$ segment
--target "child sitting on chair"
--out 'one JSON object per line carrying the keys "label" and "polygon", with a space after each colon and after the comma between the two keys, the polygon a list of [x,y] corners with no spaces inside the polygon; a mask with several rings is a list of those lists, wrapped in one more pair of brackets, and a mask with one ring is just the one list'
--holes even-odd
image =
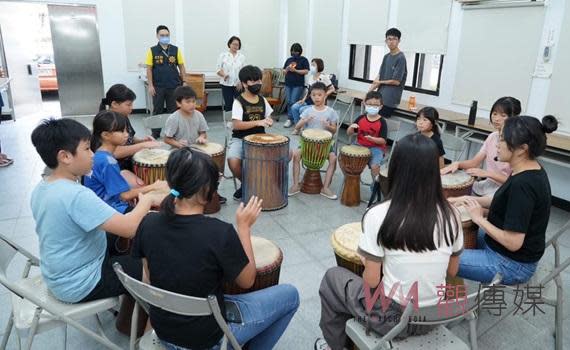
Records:
{"label": "child sitting on chair", "polygon": [[[295,126],[294,134],[298,134],[304,129],[309,129],[313,128],[326,130],[335,135],[337,129],[338,115],[335,110],[330,107],[326,106],[326,98],[327,86],[321,82],[317,82],[312,85],[310,93],[313,105],[305,110],[301,115],[301,119]],[[328,159],[329,163],[327,169],[324,182],[320,194],[327,198],[334,200],[338,197],[330,188],[336,166],[337,156],[332,150],[332,145]],[[301,148],[291,151],[291,156],[293,163],[293,182],[288,195],[292,196],[300,192],[301,188],[299,181],[301,157]]]}
{"label": "child sitting on chair", "polygon": [[178,109],[167,119],[164,130],[165,138],[165,142],[175,148],[180,148],[194,144],[203,144],[207,143],[207,134],[208,126],[202,113],[196,109],[196,93],[190,86],[181,86],[175,89],[174,95]]}
{"label": "child sitting on chair", "polygon": [[[162,203],[160,212],[148,214],[139,226],[133,248],[133,255],[143,259],[144,268],[153,286],[176,293],[200,298],[215,295],[222,313],[227,321],[230,330],[241,346],[248,341],[249,349],[272,349],[287,327],[299,305],[299,296],[295,287],[287,284],[281,284],[249,293],[234,295],[224,295],[223,290],[224,283],[235,283],[243,289],[251,288],[256,278],[256,266],[251,239],[251,229],[260,214],[262,201],[253,195],[247,206],[240,202],[235,215],[237,232],[233,225],[215,218],[203,216],[205,204],[210,201],[218,186],[218,169],[210,157],[203,153],[186,147],[172,152],[166,166],[168,184],[172,190]],[[203,317],[180,316],[162,309],[150,307],[150,322],[166,349],[204,349],[217,348],[222,341],[223,333],[213,316]],[[235,307],[231,310],[225,310],[228,302]]]}
{"label": "child sitting on chair", "polygon": [[376,91],[371,91],[367,93],[364,101],[366,114],[360,116],[347,128],[347,135],[350,136],[356,133],[357,135],[356,144],[370,149],[371,153],[371,157],[369,162],[369,166],[371,170],[372,178],[376,179],[380,172],[380,167],[384,159],[387,145],[387,124],[384,118],[379,113],[382,108],[382,97],[380,93]]}
{"label": "child sitting on chair", "polygon": [[[261,70],[257,66],[247,65],[240,70],[239,75],[240,81],[244,88],[242,93],[234,100],[232,108],[232,122],[233,130],[227,156],[230,169],[234,177],[241,181],[242,175],[242,166],[243,138],[249,135],[259,133],[265,133],[265,127],[269,127],[273,125],[273,121],[270,117],[273,110],[265,98],[260,95],[262,74]],[[233,196],[234,200],[241,200],[242,196],[242,189],[241,185],[235,192]]]}
{"label": "child sitting on chair", "polygon": [[65,118],[44,120],[32,132],[31,141],[44,162],[52,171],[50,175],[45,177],[33,190],[31,198],[31,206],[38,236],[42,276],[50,292],[59,300],[69,303],[83,302],[126,294],[111,265],[115,262],[119,262],[128,274],[139,280],[142,279],[142,262],[130,256],[110,256],[107,252],[105,231],[127,238],[133,237],[140,222],[152,205],[159,205],[160,198],[153,195],[138,195],[138,205],[129,213],[124,215],[119,213],[107,204],[92,191],[78,183],[77,179],[91,172],[93,155],[90,146],[91,134],[85,126],[74,120]]}

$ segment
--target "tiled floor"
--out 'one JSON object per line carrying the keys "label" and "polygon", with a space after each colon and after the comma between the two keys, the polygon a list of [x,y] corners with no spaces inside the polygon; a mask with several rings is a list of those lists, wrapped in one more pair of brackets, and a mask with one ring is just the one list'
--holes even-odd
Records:
{"label": "tiled floor", "polygon": [[[284,256],[280,282],[293,284],[298,288],[301,296],[301,306],[276,348],[281,349],[312,349],[315,338],[321,335],[318,325],[320,313],[318,289],[321,278],[328,267],[334,266],[335,262],[330,243],[330,235],[333,230],[344,223],[359,221],[365,209],[365,204],[355,208],[349,208],[318,195],[301,194],[289,199],[289,205],[281,210],[263,213],[254,228],[254,234],[270,238],[282,248]],[[29,204],[30,192],[39,180],[44,166],[30,142],[30,133],[40,118],[40,114],[23,118],[15,122],[0,123],[0,136],[3,151],[15,159],[14,165],[0,169],[0,233],[8,236],[34,253],[39,251]],[[480,349],[554,349],[554,313],[552,307],[544,306],[545,315],[511,317],[479,339]],[[210,128],[209,137],[212,142],[224,143],[224,129],[220,111],[209,111],[206,115]],[[37,336],[33,349],[48,349],[59,348],[62,343],[62,331],[54,330]],[[100,345],[70,328],[68,332],[68,349],[100,349]],[[128,348],[128,339],[116,332],[112,315],[108,313],[103,315],[107,332],[112,340],[124,347]],[[0,286],[0,333],[3,329],[10,310],[9,293]],[[548,229],[550,234],[570,218],[569,213],[553,208]],[[215,216],[233,223],[237,203],[231,200]],[[565,313],[565,348],[570,348],[570,303],[566,302],[564,307]],[[233,181],[222,181],[220,193],[230,199],[233,193]],[[570,255],[570,232],[561,239],[563,259]],[[466,341],[468,335],[466,325],[460,324],[451,329]],[[342,174],[338,169],[332,184],[333,190],[339,191],[342,181]],[[134,128],[144,133],[140,114],[132,117]],[[270,130],[277,133],[289,133],[282,127],[285,117]],[[564,272],[563,278],[566,291],[570,290],[570,272]],[[481,321],[482,329],[491,321],[492,316],[483,313]],[[8,345],[9,350],[17,348],[14,335]],[[91,118],[79,119],[87,125],[91,123]],[[369,192],[368,188],[361,188],[364,198]],[[552,258],[552,253],[548,252],[544,259]],[[292,145],[298,141],[293,138]]]}

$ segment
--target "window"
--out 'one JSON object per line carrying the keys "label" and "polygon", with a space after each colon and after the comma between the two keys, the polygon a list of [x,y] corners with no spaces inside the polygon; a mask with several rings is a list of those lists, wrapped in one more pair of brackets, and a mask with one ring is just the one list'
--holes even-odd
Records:
{"label": "window", "polygon": [[[407,62],[408,73],[404,88],[405,90],[439,96],[441,74],[443,62],[443,55],[437,54],[429,54],[409,52],[404,52]],[[376,77],[379,71],[382,59],[386,52],[385,46],[362,45],[351,45],[350,50],[349,75],[349,79],[364,82],[371,83]]]}

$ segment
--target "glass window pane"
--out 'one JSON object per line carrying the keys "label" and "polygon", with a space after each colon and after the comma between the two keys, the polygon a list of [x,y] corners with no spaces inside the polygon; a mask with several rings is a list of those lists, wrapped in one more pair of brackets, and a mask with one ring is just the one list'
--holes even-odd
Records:
{"label": "glass window pane", "polygon": [[354,45],[356,46],[354,62],[354,68],[353,72],[355,78],[364,78],[364,72],[365,50],[365,45]]}
{"label": "glass window pane", "polygon": [[425,58],[424,65],[423,75],[421,78],[421,88],[427,90],[436,91],[438,82],[439,73],[440,69],[441,55],[437,54],[425,54]]}
{"label": "glass window pane", "polygon": [[370,66],[368,79],[370,80],[374,80],[377,76],[382,62],[383,56],[385,55],[386,49],[385,51],[385,46],[371,46]]}
{"label": "glass window pane", "polygon": [[407,73],[407,77],[405,85],[406,86],[412,87],[413,81],[413,74],[414,70],[415,58],[416,53],[414,52],[404,52],[405,58],[406,56]]}

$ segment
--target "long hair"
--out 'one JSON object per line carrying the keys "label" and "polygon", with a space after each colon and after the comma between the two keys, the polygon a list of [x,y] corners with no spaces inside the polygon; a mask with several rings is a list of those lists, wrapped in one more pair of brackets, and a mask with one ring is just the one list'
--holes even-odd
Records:
{"label": "long hair", "polygon": [[[402,138],[393,152],[388,172],[391,201],[387,214],[379,230],[377,242],[388,249],[398,249],[416,252],[432,251],[437,249],[445,240],[445,245],[451,246],[457,237],[459,224],[453,208],[444,197],[442,189],[438,158],[439,154],[436,144],[426,136],[416,133]],[[434,241],[434,229],[438,228],[439,236],[437,240],[437,247]]]}
{"label": "long hair", "polygon": [[106,93],[105,98],[102,99],[99,107],[99,111],[105,110],[107,106],[111,106],[112,102],[122,103],[128,101],[134,101],[136,98],[136,94],[129,88],[123,84],[115,84],[109,88],[109,89]]}
{"label": "long hair", "polygon": [[91,139],[91,149],[94,153],[102,145],[101,134],[104,132],[109,132],[124,131],[127,127],[127,122],[126,117],[116,112],[105,110],[99,112],[95,117],[93,121],[93,133]]}
{"label": "long hair", "polygon": [[[193,151],[188,146],[174,151],[169,156],[166,166],[166,180],[170,188],[176,190],[179,194],[179,198],[189,198],[195,195],[201,196],[205,201],[211,201],[213,194],[217,191],[219,174],[218,169],[210,156],[200,151]],[[176,197],[170,193],[161,204],[161,211],[169,217],[175,217],[175,205],[174,201]]]}
{"label": "long hair", "polygon": [[439,119],[439,115],[438,110],[432,107],[426,106],[419,110],[416,115],[416,119],[422,116],[425,118],[429,120],[432,125],[432,129],[431,130],[434,134],[439,135],[440,135],[439,127],[437,123]]}

